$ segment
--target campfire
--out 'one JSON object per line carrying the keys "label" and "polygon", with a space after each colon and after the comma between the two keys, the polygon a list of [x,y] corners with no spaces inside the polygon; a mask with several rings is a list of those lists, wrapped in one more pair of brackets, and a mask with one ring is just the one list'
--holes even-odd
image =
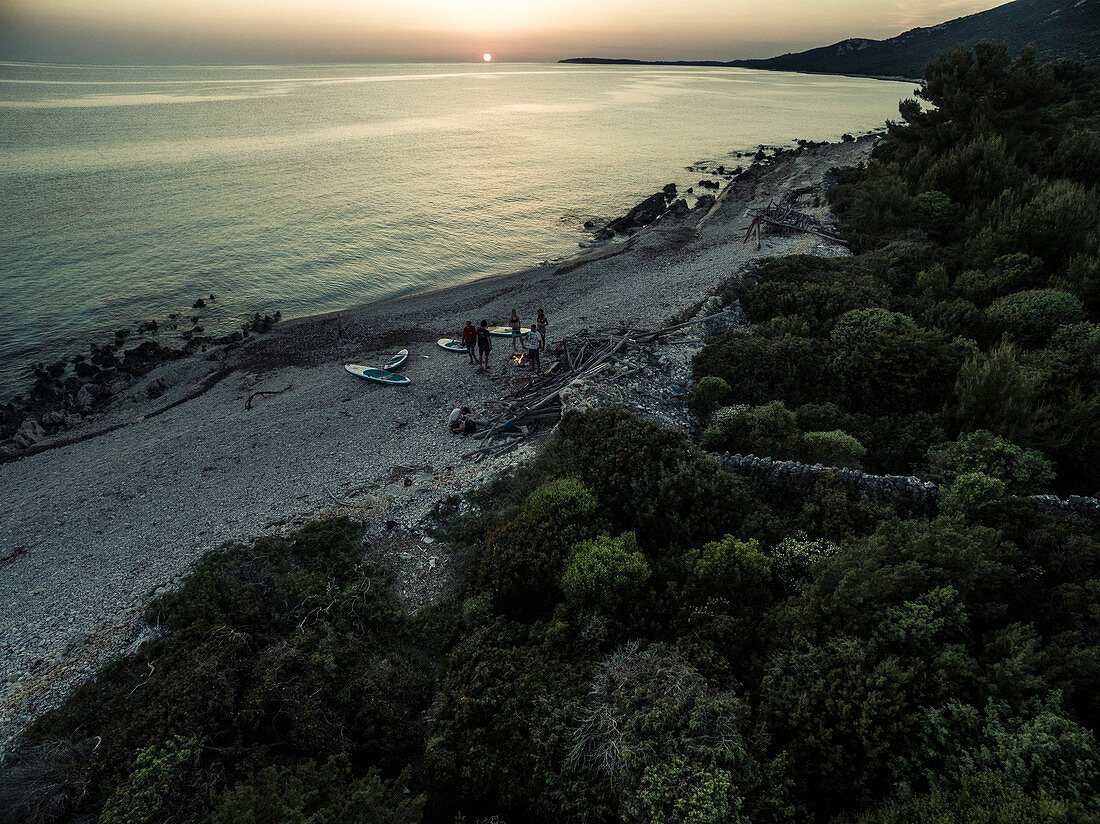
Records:
{"label": "campfire", "polygon": [[529,356],[526,354],[514,354],[511,358],[511,360],[514,365],[518,365],[527,364],[529,361]]}

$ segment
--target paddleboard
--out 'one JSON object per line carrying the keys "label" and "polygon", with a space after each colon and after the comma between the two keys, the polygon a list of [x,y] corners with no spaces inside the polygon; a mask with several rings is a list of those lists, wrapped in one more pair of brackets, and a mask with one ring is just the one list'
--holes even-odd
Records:
{"label": "paddleboard", "polygon": [[384,384],[393,385],[407,385],[412,382],[406,375],[373,367],[350,363],[343,366],[347,372],[357,377]]}
{"label": "paddleboard", "polygon": [[466,347],[459,340],[444,338],[437,340],[437,345],[449,351],[456,352],[467,352]]}
{"label": "paddleboard", "polygon": [[407,360],[409,353],[407,349],[402,349],[390,358],[381,368],[385,370],[393,370],[400,366]]}
{"label": "paddleboard", "polygon": [[[490,334],[495,336],[508,337],[512,337],[512,330],[510,326],[493,326],[488,328]],[[520,335],[527,335],[531,330],[527,327],[520,327]]]}
{"label": "paddleboard", "polygon": [[391,371],[402,365],[407,360],[409,353],[407,349],[402,349],[386,361],[382,368],[372,367],[359,364],[345,364],[345,370],[352,375],[368,380],[389,385],[406,385],[412,382],[405,375]]}

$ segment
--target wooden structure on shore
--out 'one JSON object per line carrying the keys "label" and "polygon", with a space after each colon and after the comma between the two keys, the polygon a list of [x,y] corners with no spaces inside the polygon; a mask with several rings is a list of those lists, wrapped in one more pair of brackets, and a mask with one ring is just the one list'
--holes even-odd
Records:
{"label": "wooden structure on shore", "polygon": [[749,212],[753,219],[746,231],[743,243],[755,234],[758,249],[760,249],[762,231],[765,226],[782,231],[794,231],[814,234],[840,244],[847,245],[847,241],[842,238],[833,230],[814,218],[791,207],[772,201],[763,209],[754,209]]}

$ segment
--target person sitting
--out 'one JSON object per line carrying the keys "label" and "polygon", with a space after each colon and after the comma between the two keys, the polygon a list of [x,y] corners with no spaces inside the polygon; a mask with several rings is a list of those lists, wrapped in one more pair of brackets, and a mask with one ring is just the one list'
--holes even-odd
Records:
{"label": "person sitting", "polygon": [[459,434],[464,436],[475,431],[476,427],[474,421],[469,418],[471,411],[469,407],[463,406],[464,407],[454,409],[448,417],[448,425],[452,433]]}

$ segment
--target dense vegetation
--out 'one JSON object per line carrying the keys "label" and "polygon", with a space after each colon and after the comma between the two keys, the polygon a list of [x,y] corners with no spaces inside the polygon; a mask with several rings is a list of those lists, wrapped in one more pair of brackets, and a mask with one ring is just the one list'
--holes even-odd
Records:
{"label": "dense vegetation", "polygon": [[[34,725],[0,771],[0,822],[197,822],[553,822],[649,824],[764,822],[1099,822],[1100,808],[1100,519],[1041,509],[1027,494],[1050,487],[1096,489],[1083,440],[1096,437],[1097,304],[1096,180],[1056,164],[1066,122],[1083,135],[1095,128],[1093,87],[1070,69],[990,63],[994,50],[973,58],[955,54],[929,67],[930,115],[909,108],[872,166],[845,174],[833,197],[861,251],[850,261],[789,260],[770,263],[742,298],[756,329],[715,339],[698,358],[701,381],[692,403],[709,421],[706,440],[773,454],[936,473],[951,489],[939,513],[915,515],[856,494],[825,473],[789,490],[730,475],[687,438],[614,410],[565,417],[553,442],[530,464],[439,511],[440,534],[464,573],[459,592],[411,617],[401,610],[382,569],[366,561],[358,528],[344,519],[313,524],[294,536],[226,547],[202,560],[179,590],[155,600],[146,616],[158,636],[132,657],[116,661]],[[1021,77],[1062,91],[1003,110]],[[949,102],[964,89],[982,115],[956,140],[945,134],[965,127]],[[987,149],[1013,164],[997,190]],[[1084,232],[1056,240],[1042,226],[1065,227],[1071,218]]]}
{"label": "dense vegetation", "polygon": [[1100,308],[1100,101],[1095,80],[1078,66],[1039,64],[1029,51],[1013,62],[1001,46],[982,44],[972,53],[960,49],[931,61],[920,95],[933,109],[908,100],[870,165],[842,171],[829,196],[858,253],[849,259],[787,258],[771,261],[734,294],[755,326],[749,335],[734,331],[712,340],[696,358],[697,410],[707,421],[706,444],[713,449],[862,465],[871,471],[926,474],[951,483],[959,474],[983,472],[1018,492],[1055,490],[1095,495],[1100,488]]}

